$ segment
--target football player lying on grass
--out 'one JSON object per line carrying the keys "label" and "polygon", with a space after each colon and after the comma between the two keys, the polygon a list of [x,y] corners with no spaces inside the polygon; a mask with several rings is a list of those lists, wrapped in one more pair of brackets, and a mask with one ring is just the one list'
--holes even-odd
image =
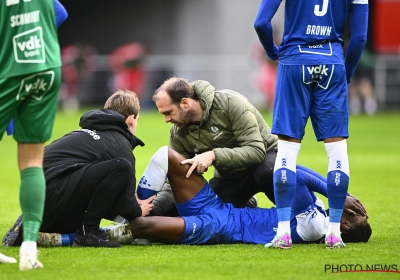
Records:
{"label": "football player lying on grass", "polygon": [[[173,244],[220,244],[241,243],[264,244],[271,242],[275,235],[275,231],[278,222],[276,208],[265,209],[259,208],[234,208],[231,204],[223,203],[215,194],[205,179],[200,175],[193,173],[187,180],[185,176],[190,166],[180,164],[185,158],[167,147],[163,147],[153,156],[144,174],[147,180],[147,190],[138,188],[138,193],[148,193],[149,196],[160,190],[167,176],[171,185],[176,205],[181,217],[140,217],[135,219],[128,225],[119,225],[106,232],[111,240],[126,242],[129,238],[129,227],[132,234],[130,241],[137,240],[143,238],[158,242]],[[321,200],[316,197],[314,191],[326,196],[326,182],[323,177],[309,169],[299,166],[297,170],[297,185],[291,223],[292,239],[294,243],[322,243],[327,225],[327,213]],[[341,222],[342,239],[346,242],[367,242],[371,235],[371,228],[368,223],[365,209],[358,199],[352,196],[348,196]]]}
{"label": "football player lying on grass", "polygon": [[[157,242],[176,244],[220,244],[241,243],[264,244],[271,242],[274,237],[278,222],[276,208],[265,209],[261,208],[235,208],[231,204],[222,202],[215,194],[203,176],[193,173],[187,180],[186,175],[190,166],[181,164],[185,158],[173,150],[167,147],[162,147],[154,155],[145,171],[152,176],[147,176],[149,197],[155,191],[160,190],[167,176],[171,185],[175,201],[180,217],[139,217],[131,221],[129,225],[133,238],[144,238]],[[319,243],[323,240],[327,224],[327,216],[328,210],[324,210],[324,204],[313,192],[317,192],[325,196],[327,195],[326,180],[321,176],[309,169],[298,166],[297,171],[297,178],[296,195],[294,200],[292,212],[291,227],[293,243]],[[349,195],[346,201],[345,209],[341,221],[341,227],[342,237],[345,242],[367,242],[371,236],[372,230],[367,221],[368,217],[365,209],[361,202],[353,196]],[[138,193],[144,191],[138,187]]]}
{"label": "football player lying on grass", "polygon": [[[189,178],[185,177],[191,165],[180,164],[185,158],[173,150],[167,147],[162,147],[155,153],[145,171],[144,175],[147,180],[147,189],[138,188],[138,192],[146,193],[150,196],[160,190],[168,176],[180,217],[138,217],[129,223],[109,227],[103,230],[110,240],[116,241],[122,244],[140,243],[142,239],[169,244],[225,244],[238,243],[265,244],[271,242],[275,235],[275,231],[278,223],[276,208],[236,208],[231,204],[222,202],[215,194],[203,176],[193,172]],[[323,202],[313,193],[316,192],[326,196],[326,179],[312,170],[298,166],[297,171],[297,183],[295,200],[293,205],[291,225],[293,243],[318,243],[323,242],[327,223],[327,218],[329,210],[325,210]],[[372,234],[371,228],[367,221],[368,217],[365,208],[356,197],[348,195],[341,223],[342,238],[346,242],[367,242]],[[54,245],[48,238],[38,244],[45,246]],[[67,241],[62,245],[68,245]]]}

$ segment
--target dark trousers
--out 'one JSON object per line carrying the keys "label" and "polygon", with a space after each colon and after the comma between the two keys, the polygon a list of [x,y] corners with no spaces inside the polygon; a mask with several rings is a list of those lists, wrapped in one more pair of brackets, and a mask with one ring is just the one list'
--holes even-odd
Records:
{"label": "dark trousers", "polygon": [[215,177],[210,180],[210,184],[214,191],[223,202],[231,203],[236,207],[244,207],[249,199],[254,195],[260,192],[263,192],[271,202],[275,203],[274,192],[273,178],[274,166],[277,153],[277,149],[272,149],[266,153],[265,161],[251,169],[249,171],[245,176],[240,179],[218,178]]}
{"label": "dark trousers", "polygon": [[116,159],[95,163],[86,169],[74,192],[69,201],[67,206],[62,213],[58,213],[59,218],[53,223],[40,230],[44,232],[71,233],[82,227],[82,224],[98,227],[102,218],[111,219],[117,215],[121,216],[129,221],[141,215],[141,209],[135,197],[135,178],[133,173],[133,169],[129,161],[123,158],[116,158]]}

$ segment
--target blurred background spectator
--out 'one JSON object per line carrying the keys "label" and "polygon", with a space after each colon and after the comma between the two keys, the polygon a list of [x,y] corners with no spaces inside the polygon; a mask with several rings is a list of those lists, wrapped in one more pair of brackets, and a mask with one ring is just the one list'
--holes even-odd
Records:
{"label": "blurred background spectator", "polygon": [[145,50],[141,43],[133,42],[118,47],[113,51],[111,53],[108,60],[111,71],[112,70],[113,74],[110,80],[110,91],[114,92],[120,89],[123,90],[129,90],[135,92],[140,101],[142,98],[145,81],[145,73],[143,63],[143,59],[145,54]]}
{"label": "blurred background spectator", "polygon": [[86,83],[90,83],[94,73],[96,70],[96,59],[97,50],[94,46],[82,44],[78,44],[74,45],[68,45],[61,48],[62,66],[62,82],[60,90],[60,101],[62,109],[67,112],[75,112],[79,107],[78,92],[80,89],[80,85]]}
{"label": "blurred background spectator", "polygon": [[350,113],[354,115],[359,115],[362,111],[370,116],[375,114],[377,109],[377,102],[375,98],[373,83],[374,67],[374,55],[367,49],[365,48],[360,61],[349,85],[349,105]]}
{"label": "blurred background spectator", "polygon": [[[85,5],[76,0],[60,0],[69,12],[69,20],[59,28],[59,39],[61,47],[83,45],[95,46],[94,65],[93,72],[82,70],[73,70],[75,66],[70,67],[70,74],[65,81],[68,90],[66,96],[73,96],[74,90],[79,104],[83,106],[102,105],[116,87],[136,87],[131,89],[140,95],[141,104],[152,105],[151,97],[155,89],[167,78],[173,76],[185,77],[189,80],[203,79],[209,81],[217,88],[233,88],[244,95],[261,109],[272,107],[274,95],[274,66],[264,59],[264,53],[254,54],[253,45],[258,39],[253,26],[260,2],[256,1],[228,0],[207,0],[203,1],[191,0],[121,0],[111,2],[107,0],[85,0]],[[400,0],[370,0],[370,16],[367,46],[373,56],[373,74],[369,74],[369,84],[365,79],[351,85],[355,87],[354,92],[374,92],[378,110],[400,109],[400,57],[398,52],[400,48],[400,25],[392,22],[400,13]],[[132,44],[140,44],[144,50],[142,55],[111,67],[110,62],[112,53],[120,47]],[[272,23],[275,30],[283,30],[284,13],[283,9],[279,9]],[[360,100],[359,112],[373,113],[373,109],[366,111],[364,106],[367,94],[363,94]],[[277,32],[276,37],[282,37],[281,32]]]}
{"label": "blurred background spectator", "polygon": [[[262,93],[265,99],[265,103],[263,107],[272,112],[274,103],[275,93],[275,89],[277,73],[277,67],[276,63],[269,58],[266,53],[263,47],[259,41],[257,41],[252,48],[251,55],[257,65],[257,69],[251,78],[251,83],[253,83],[258,91]],[[276,42],[281,41],[277,35]]]}

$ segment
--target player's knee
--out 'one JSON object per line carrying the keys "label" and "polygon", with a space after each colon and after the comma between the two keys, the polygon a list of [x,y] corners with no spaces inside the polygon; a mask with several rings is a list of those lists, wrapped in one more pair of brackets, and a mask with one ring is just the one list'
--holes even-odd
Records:
{"label": "player's knee", "polygon": [[168,171],[168,146],[164,146],[160,148],[156,151],[156,152],[151,159],[151,163],[152,162],[161,170],[166,174]]}
{"label": "player's knee", "polygon": [[169,147],[168,148],[168,157],[169,161],[178,161],[179,156],[181,156],[180,154],[173,149]]}
{"label": "player's knee", "polygon": [[171,148],[168,148],[168,156],[169,174],[173,171],[176,172],[179,170],[179,167],[182,167],[181,162],[186,159],[180,154]]}

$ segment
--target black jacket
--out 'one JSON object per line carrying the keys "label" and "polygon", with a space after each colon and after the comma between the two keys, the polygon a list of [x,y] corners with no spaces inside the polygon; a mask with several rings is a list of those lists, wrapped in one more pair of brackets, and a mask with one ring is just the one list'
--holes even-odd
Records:
{"label": "black jacket", "polygon": [[[57,213],[62,213],[62,211],[69,202],[70,198],[73,194],[85,170],[93,163],[113,159],[120,157],[127,159],[130,162],[135,175],[135,158],[132,152],[135,147],[139,145],[144,147],[144,143],[130,132],[123,116],[117,112],[110,110],[103,109],[89,111],[82,116],[79,124],[82,129],[69,133],[45,147],[44,160],[43,165],[46,181],[46,199],[43,223],[42,227],[46,227],[47,223],[51,224],[54,220],[59,219]],[[132,188],[134,189],[136,185],[136,177]]]}

